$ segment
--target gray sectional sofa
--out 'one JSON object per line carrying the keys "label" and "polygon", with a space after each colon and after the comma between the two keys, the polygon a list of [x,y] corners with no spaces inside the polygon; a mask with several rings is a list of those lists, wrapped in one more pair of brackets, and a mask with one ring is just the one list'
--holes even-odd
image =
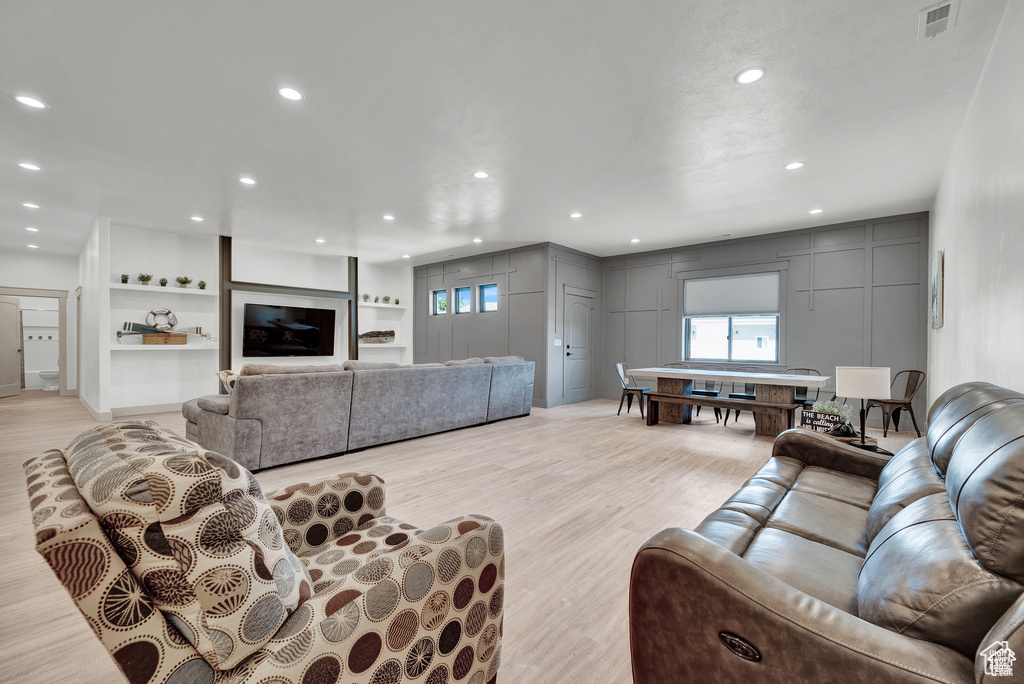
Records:
{"label": "gray sectional sofa", "polygon": [[251,471],[415,437],[530,414],[533,394],[534,362],[513,356],[402,366],[398,364],[349,361],[341,366],[278,366],[248,363],[232,383],[231,394],[202,396],[182,404],[188,438],[213,451],[226,454]]}

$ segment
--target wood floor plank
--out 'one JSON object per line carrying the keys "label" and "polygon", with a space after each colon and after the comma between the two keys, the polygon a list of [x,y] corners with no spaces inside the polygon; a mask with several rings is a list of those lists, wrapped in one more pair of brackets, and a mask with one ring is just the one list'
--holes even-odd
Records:
{"label": "wood floor plank", "polygon": [[[265,490],[347,471],[375,471],[387,481],[387,513],[424,527],[474,511],[495,518],[505,529],[507,574],[501,681],[512,684],[619,683],[630,681],[627,611],[629,572],[636,549],[655,532],[670,526],[692,527],[718,506],[769,458],[772,438],[756,436],[750,414],[725,427],[704,414],[688,425],[664,423],[648,428],[638,414],[616,416],[617,402],[598,400],[551,409],[534,409],[532,415],[271,470],[256,475]],[[21,462],[37,452],[66,446],[76,434],[96,424],[77,400],[38,391],[0,400],[0,548],[4,559],[0,587],[0,659],[4,664],[4,681],[97,684],[121,681],[118,671],[42,558],[36,552]],[[184,419],[177,413],[142,416],[184,435]],[[913,433],[892,433],[879,443],[893,451],[914,437]]]}

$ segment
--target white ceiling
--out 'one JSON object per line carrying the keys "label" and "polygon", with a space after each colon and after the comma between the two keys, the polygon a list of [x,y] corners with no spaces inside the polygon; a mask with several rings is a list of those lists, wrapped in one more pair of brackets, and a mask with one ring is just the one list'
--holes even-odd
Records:
{"label": "white ceiling", "polygon": [[[189,234],[223,234],[293,250],[355,255],[369,262],[421,263],[548,240],[603,256],[928,209],[972,95],[1007,0],[962,0],[956,27],[931,41],[916,42],[920,5],[899,0],[864,0],[855,4],[801,0],[687,0],[683,2],[588,0],[381,2],[325,0],[178,0],[174,2],[5,0],[0,5],[0,248],[77,255],[97,214],[114,222]],[[764,65],[769,75],[754,85],[738,86],[732,77],[749,65]],[[12,100],[25,92],[51,105],[39,112]],[[275,92],[285,84],[301,90],[307,99],[289,103]],[[807,162],[799,171],[782,170],[793,159]],[[244,173],[259,181],[253,188],[237,182]],[[36,162],[43,171],[23,171],[20,161]]]}

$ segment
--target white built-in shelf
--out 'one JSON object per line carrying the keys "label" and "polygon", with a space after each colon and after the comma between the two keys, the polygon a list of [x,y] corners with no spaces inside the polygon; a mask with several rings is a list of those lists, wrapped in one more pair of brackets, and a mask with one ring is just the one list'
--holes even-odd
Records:
{"label": "white built-in shelf", "polygon": [[403,311],[407,310],[407,306],[389,304],[371,303],[367,303],[359,302],[359,307],[376,308],[387,309],[399,311]]}
{"label": "white built-in shelf", "polygon": [[359,348],[394,349],[405,349],[407,345],[403,345],[391,343],[359,343]]}
{"label": "white built-in shelf", "polygon": [[110,346],[110,351],[144,351],[148,352],[167,351],[206,351],[219,349],[218,344],[206,343],[189,343],[182,345],[147,345],[136,343],[128,343],[116,344]]}
{"label": "white built-in shelf", "polygon": [[219,291],[210,289],[202,290],[196,287],[180,288],[177,283],[168,286],[152,285],[124,284],[118,282],[109,284],[111,289],[144,292],[151,292],[158,291],[159,294],[165,294],[170,293],[186,295],[213,296],[218,296]]}

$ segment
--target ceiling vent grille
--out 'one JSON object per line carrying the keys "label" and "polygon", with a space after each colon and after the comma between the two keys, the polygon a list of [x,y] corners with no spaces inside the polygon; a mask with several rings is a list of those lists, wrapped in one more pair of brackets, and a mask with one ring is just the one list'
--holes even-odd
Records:
{"label": "ceiling vent grille", "polygon": [[918,42],[925,38],[931,39],[947,31],[955,25],[958,12],[959,0],[947,0],[939,4],[927,7],[920,12],[919,19]]}

